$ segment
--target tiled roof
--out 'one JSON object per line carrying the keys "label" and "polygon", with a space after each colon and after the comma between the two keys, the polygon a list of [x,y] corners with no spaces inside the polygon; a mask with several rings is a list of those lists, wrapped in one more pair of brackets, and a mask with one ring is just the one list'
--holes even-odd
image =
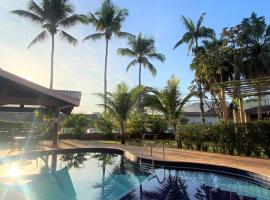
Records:
{"label": "tiled roof", "polygon": [[54,90],[56,93],[66,96],[70,98],[72,98],[76,100],[80,101],[81,97],[81,92],[75,91],[61,90]]}
{"label": "tiled roof", "polygon": [[62,101],[66,102],[75,106],[80,106],[81,92],[75,91],[51,90],[43,86],[39,85],[35,83],[22,78],[16,75],[6,71],[0,68],[0,77],[2,77],[16,83],[36,91],[40,93],[40,94],[47,95]]}

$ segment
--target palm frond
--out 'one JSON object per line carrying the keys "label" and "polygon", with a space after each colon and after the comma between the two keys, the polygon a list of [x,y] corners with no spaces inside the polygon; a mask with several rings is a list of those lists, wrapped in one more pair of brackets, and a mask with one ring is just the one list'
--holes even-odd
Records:
{"label": "palm frond", "polygon": [[68,42],[74,46],[76,46],[78,42],[76,38],[75,38],[69,34],[62,30],[60,32],[61,39],[62,39]]}
{"label": "palm frond", "polygon": [[164,55],[160,53],[151,53],[147,55],[149,58],[153,58],[158,60],[162,62],[165,62],[165,55]]}
{"label": "palm frond", "polygon": [[139,60],[135,59],[129,63],[126,69],[126,72],[129,71],[129,70],[131,67],[136,65],[137,63],[138,65],[138,61]]}
{"label": "palm frond", "polygon": [[83,41],[84,42],[88,40],[93,40],[94,41],[99,40],[103,37],[105,37],[105,33],[94,33],[96,34],[92,34],[84,38]]}
{"label": "palm frond", "polygon": [[42,18],[44,17],[44,12],[42,8],[33,0],[30,0],[28,6],[28,10],[33,12],[34,13],[35,13]]}
{"label": "palm frond", "polygon": [[182,21],[187,30],[191,32],[195,31],[194,25],[193,27],[191,23],[192,21],[188,18],[186,18],[186,17],[182,15],[181,18]]}
{"label": "palm frond", "polygon": [[37,15],[28,11],[22,10],[15,10],[11,11],[11,13],[25,18],[29,19],[34,22],[41,24],[44,22],[44,19]]}
{"label": "palm frond", "polygon": [[149,60],[145,58],[141,59],[143,60],[142,65],[143,63],[143,66],[151,72],[152,76],[156,76],[157,71],[156,70],[156,69],[153,65],[153,64],[148,61]]}
{"label": "palm frond", "polygon": [[118,32],[115,32],[115,33],[117,37],[127,39],[131,37],[134,37],[134,35],[130,33],[124,32],[120,32],[122,31]]}
{"label": "palm frond", "polygon": [[35,44],[38,42],[42,42],[46,40],[48,36],[47,31],[45,30],[43,31],[42,31],[39,35],[35,37],[33,41],[28,45],[28,48],[30,48]]}
{"label": "palm frond", "polygon": [[201,28],[200,26],[199,32],[199,36],[203,38],[209,38],[214,39],[215,37],[215,31],[213,29],[202,26]]}
{"label": "palm frond", "polygon": [[177,48],[184,43],[189,43],[190,39],[191,41],[193,37],[191,32],[186,32],[181,39],[181,40],[178,41],[175,45],[173,49],[175,50]]}
{"label": "palm frond", "polygon": [[207,13],[202,13],[198,21],[196,26],[196,30],[200,30],[198,29],[200,28],[202,23],[204,19],[204,17],[206,14]]}
{"label": "palm frond", "polygon": [[58,23],[58,25],[63,27],[65,28],[69,28],[79,23],[81,23],[85,20],[84,19],[83,15],[79,15],[75,14],[71,16],[70,16],[66,18],[65,18]]}
{"label": "palm frond", "polygon": [[128,48],[119,48],[117,51],[118,54],[122,56],[136,57],[136,53],[130,49]]}
{"label": "palm frond", "polygon": [[190,98],[194,96],[196,94],[194,92],[190,92],[187,96],[182,99],[180,104],[179,105],[179,111],[181,111],[182,110],[184,105],[190,100]]}

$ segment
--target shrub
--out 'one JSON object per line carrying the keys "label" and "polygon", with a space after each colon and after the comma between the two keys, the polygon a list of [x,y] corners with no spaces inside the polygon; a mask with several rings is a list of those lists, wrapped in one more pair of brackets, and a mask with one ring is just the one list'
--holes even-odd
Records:
{"label": "shrub", "polygon": [[230,124],[226,125],[222,124],[210,125],[193,125],[195,124],[180,126],[177,135],[177,140],[181,141],[187,149],[193,149],[206,151],[210,149],[215,152],[223,153],[233,155],[238,155],[255,156],[259,157],[263,155],[270,157],[270,121],[262,121],[258,122],[255,122],[243,124]]}
{"label": "shrub", "polygon": [[69,135],[70,134],[79,135],[83,135],[86,131],[89,125],[89,121],[86,115],[82,114],[73,114],[69,116],[63,121],[62,126],[63,129],[69,129],[70,131]]}
{"label": "shrub", "polygon": [[117,127],[118,128],[114,118],[109,114],[103,114],[101,117],[93,121],[92,124],[94,127],[99,129],[103,132],[101,133],[112,135],[113,133],[113,129],[114,131]]}

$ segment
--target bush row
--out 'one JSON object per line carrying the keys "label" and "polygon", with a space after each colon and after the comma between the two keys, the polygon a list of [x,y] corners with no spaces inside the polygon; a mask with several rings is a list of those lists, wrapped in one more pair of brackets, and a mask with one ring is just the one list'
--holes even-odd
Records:
{"label": "bush row", "polygon": [[187,125],[179,127],[179,130],[175,138],[184,145],[188,149],[193,149],[206,151],[210,151],[228,154],[233,155],[238,155],[255,156],[260,157],[266,155],[270,158],[270,121],[258,121],[260,122],[255,122],[243,124],[230,124],[226,125],[222,124],[212,125]]}

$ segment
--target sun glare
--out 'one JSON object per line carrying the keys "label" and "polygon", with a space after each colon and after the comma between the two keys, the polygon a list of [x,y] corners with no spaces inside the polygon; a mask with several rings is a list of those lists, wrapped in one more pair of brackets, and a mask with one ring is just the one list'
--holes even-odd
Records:
{"label": "sun glare", "polygon": [[21,175],[21,172],[17,165],[11,165],[8,170],[8,174],[7,172],[8,176],[12,177],[16,177]]}

